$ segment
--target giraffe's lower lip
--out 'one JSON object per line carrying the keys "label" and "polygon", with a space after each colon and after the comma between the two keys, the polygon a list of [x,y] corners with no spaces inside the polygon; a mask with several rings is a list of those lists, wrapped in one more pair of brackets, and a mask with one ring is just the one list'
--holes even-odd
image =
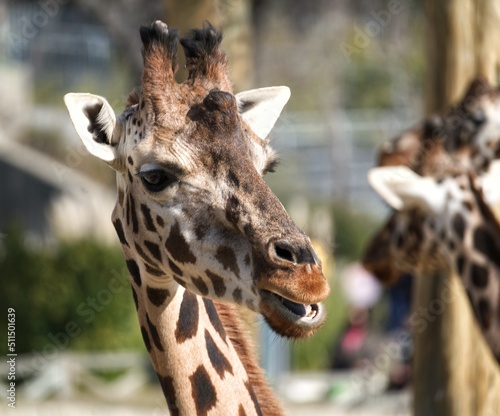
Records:
{"label": "giraffe's lower lip", "polygon": [[325,318],[325,312],[322,303],[306,304],[298,303],[285,298],[282,296],[266,290],[261,290],[261,310],[262,314],[268,323],[278,334],[289,337],[296,338],[301,338],[309,336],[323,325]]}

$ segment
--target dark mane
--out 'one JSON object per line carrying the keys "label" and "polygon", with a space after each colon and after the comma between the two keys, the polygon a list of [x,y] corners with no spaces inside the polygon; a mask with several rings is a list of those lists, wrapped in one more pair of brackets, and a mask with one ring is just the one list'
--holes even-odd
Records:
{"label": "dark mane", "polygon": [[188,71],[188,83],[192,84],[198,82],[208,90],[216,88],[221,90],[231,92],[232,86],[227,76],[227,59],[220,47],[223,38],[222,32],[215,29],[210,23],[206,22],[202,29],[195,29],[190,32],[187,37],[181,39],[180,42],[184,50],[186,61],[186,67]]}
{"label": "dark mane", "polygon": [[148,55],[152,54],[159,58],[164,60],[164,66],[171,65],[172,71],[176,72],[176,59],[178,44],[178,30],[176,29],[168,28],[167,25],[160,22],[154,22],[147,26],[142,26],[140,29],[140,34],[143,45],[143,56],[145,60]]}
{"label": "dark mane", "polygon": [[181,39],[180,42],[184,49],[185,55],[187,59],[193,59],[213,55],[217,50],[219,48],[222,41],[222,32],[216,30],[209,22],[205,22],[203,29],[194,29],[190,31],[187,37]]}

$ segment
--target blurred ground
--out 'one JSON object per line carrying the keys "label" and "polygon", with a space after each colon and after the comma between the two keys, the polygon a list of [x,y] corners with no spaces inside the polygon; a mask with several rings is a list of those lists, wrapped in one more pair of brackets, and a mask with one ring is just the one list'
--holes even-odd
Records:
{"label": "blurred ground", "polygon": [[[281,380],[280,384],[277,388],[285,404],[286,414],[292,416],[325,416],[329,415],[342,416],[346,415],[367,416],[403,416],[410,415],[411,397],[410,388],[398,392],[372,391],[369,395],[362,394],[351,386],[348,380],[354,374],[346,373],[327,375],[319,373],[302,375],[296,374],[287,376]],[[26,402],[21,394],[17,398],[16,409],[8,409],[6,413],[1,413],[10,416],[88,416],[92,415],[121,416],[158,416],[169,415],[159,387],[149,387],[128,395],[119,402],[110,403],[102,398],[90,397],[77,394],[70,399],[55,399],[39,402]]]}
{"label": "blurred ground", "polygon": [[[64,416],[68,415],[77,416],[99,415],[116,416],[155,416],[166,415],[163,410],[153,407],[134,406],[122,405],[114,405],[102,403],[91,403],[79,401],[49,402],[39,404],[23,405],[19,408],[11,411],[7,411],[6,415],[39,416]],[[345,407],[333,404],[317,404],[294,406],[296,405],[286,405],[286,412],[288,416],[306,416],[310,415],[319,416],[329,416],[333,415],[338,416],[350,415],[363,416],[398,416],[411,415],[408,406],[402,407],[401,402],[407,403],[405,395],[401,394],[378,397],[378,400],[368,401],[362,405],[347,409]]]}

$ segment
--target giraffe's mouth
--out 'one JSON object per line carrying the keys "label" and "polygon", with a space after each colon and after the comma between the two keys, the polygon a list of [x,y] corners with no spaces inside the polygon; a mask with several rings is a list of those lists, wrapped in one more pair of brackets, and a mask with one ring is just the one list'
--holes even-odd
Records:
{"label": "giraffe's mouth", "polygon": [[324,307],[321,303],[305,304],[296,302],[270,291],[265,290],[261,290],[261,310],[262,314],[271,328],[280,335],[295,338],[303,338],[311,335],[322,326],[325,320],[325,315]]}
{"label": "giraffe's mouth", "polygon": [[272,293],[272,295],[276,297],[283,305],[288,311],[297,316],[301,319],[304,318],[313,319],[318,314],[319,310],[319,306],[316,304],[302,304],[291,301],[279,295]]}

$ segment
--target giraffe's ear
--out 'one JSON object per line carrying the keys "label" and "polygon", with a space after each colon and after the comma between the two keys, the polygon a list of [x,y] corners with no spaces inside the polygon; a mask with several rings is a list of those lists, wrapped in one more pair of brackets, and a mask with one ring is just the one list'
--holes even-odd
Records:
{"label": "giraffe's ear", "polygon": [[243,119],[250,127],[259,138],[265,139],[273,127],[280,115],[284,106],[290,98],[290,89],[284,85],[277,87],[270,87],[251,90],[238,93],[236,96],[239,111]]}
{"label": "giraffe's ear", "polygon": [[444,189],[440,187],[434,178],[420,176],[410,169],[404,166],[390,166],[386,167],[379,167],[371,169],[368,174],[368,179],[370,184],[381,197],[393,208],[400,211],[413,208],[417,208],[433,212],[440,212],[444,207],[446,199],[446,193]]}
{"label": "giraffe's ear", "polygon": [[73,125],[88,151],[93,155],[109,163],[113,162],[117,158],[116,149],[116,145],[118,144],[119,136],[116,131],[116,119],[115,114],[111,107],[105,98],[96,95],[85,93],[69,93],[64,96],[64,100],[70,115]]}

